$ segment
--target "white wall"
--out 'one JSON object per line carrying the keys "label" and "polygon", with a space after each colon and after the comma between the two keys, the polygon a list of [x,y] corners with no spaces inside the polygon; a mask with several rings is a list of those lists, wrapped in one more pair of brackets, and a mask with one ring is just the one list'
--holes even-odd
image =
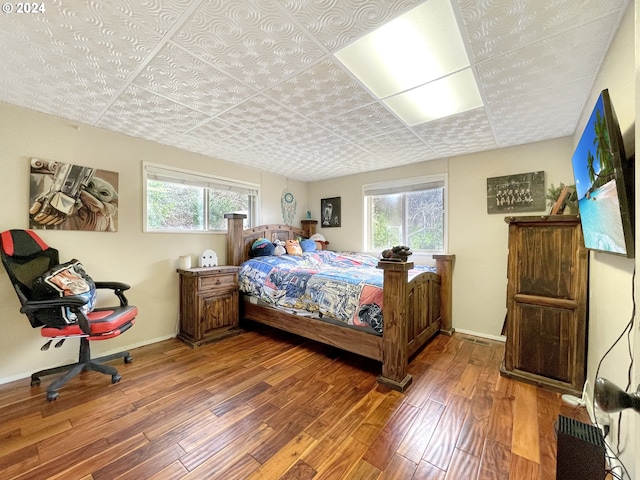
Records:
{"label": "white wall", "polygon": [[[639,261],[608,254],[591,252],[590,257],[590,289],[587,376],[590,387],[587,392],[590,399],[598,364],[631,319],[633,311],[633,271]],[[637,84],[635,72],[636,64],[634,25],[634,6],[632,2],[627,11],[606,58],[601,67],[573,139],[573,145],[577,144],[585,124],[602,89],[608,89],[625,141],[625,148],[628,155],[637,150],[635,146],[636,92]],[[620,447],[623,451],[621,457],[632,478],[636,478],[638,471],[637,463],[640,458],[640,444],[634,438],[639,415],[632,411],[626,411],[622,414]],[[623,388],[627,385],[627,374],[630,363],[626,334],[621,342],[607,355],[600,368],[599,375],[612,381]],[[612,416],[612,428],[608,442],[617,448],[618,414]],[[639,350],[638,319],[630,337],[631,349]],[[637,378],[637,365],[631,373]],[[633,381],[631,389],[635,390],[637,383]],[[636,214],[636,233],[639,218]],[[639,174],[636,170],[636,186]],[[636,245],[636,256],[640,250]]]}
{"label": "white wall", "polygon": [[[90,275],[97,280],[119,280],[130,284],[129,299],[140,311],[136,325],[124,335],[113,340],[91,343],[95,353],[106,353],[153,342],[174,336],[177,331],[178,311],[178,289],[177,260],[180,255],[192,255],[195,265],[200,254],[207,249],[216,250],[221,264],[226,261],[226,234],[170,234],[142,232],[142,161],[149,161],[261,184],[262,209],[259,223],[278,223],[283,221],[280,205],[281,191],[288,187],[298,200],[296,225],[306,215],[306,183],[291,181],[283,177],[200,156],[157,144],[85,126],[76,127],[67,121],[0,103],[0,171],[3,187],[0,191],[0,231],[12,228],[28,228],[29,176],[29,159],[33,157],[94,167],[119,173],[119,227],[117,233],[45,231],[38,232],[48,244],[60,251],[61,261],[77,258],[82,261]],[[35,370],[77,360],[77,342],[68,341],[62,348],[41,352],[40,348],[44,341],[19,312],[19,303],[5,273],[0,273],[0,314],[4,330],[0,338],[0,383],[29,376]]]}
{"label": "white wall", "polygon": [[[569,137],[559,139],[480,153],[449,159],[450,235],[450,252],[456,255],[453,285],[453,324],[457,331],[480,333],[490,337],[500,337],[506,313],[506,302],[508,242],[508,228],[504,214],[488,214],[486,200],[486,178],[537,171],[545,171],[546,185],[573,184],[571,161],[572,150]],[[537,213],[546,214],[547,209]],[[535,212],[520,215],[535,215]]]}

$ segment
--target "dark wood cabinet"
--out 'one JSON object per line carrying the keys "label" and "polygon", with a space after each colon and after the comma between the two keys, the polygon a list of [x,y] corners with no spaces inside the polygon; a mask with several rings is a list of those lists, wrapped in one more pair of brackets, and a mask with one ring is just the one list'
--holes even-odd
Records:
{"label": "dark wood cabinet", "polygon": [[588,287],[588,252],[584,246],[579,217],[572,215],[556,215],[537,217],[507,217],[509,236],[506,336],[505,356],[501,371],[504,375],[562,392],[581,396],[585,379]]}
{"label": "dark wood cabinet", "polygon": [[180,277],[180,330],[177,338],[192,346],[220,339],[238,333],[239,311],[238,266],[219,266],[207,268],[194,268],[186,270],[178,270]]}

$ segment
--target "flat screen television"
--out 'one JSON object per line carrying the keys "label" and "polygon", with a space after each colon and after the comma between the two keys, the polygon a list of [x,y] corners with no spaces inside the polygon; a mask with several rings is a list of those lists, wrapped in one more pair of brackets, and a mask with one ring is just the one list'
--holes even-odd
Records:
{"label": "flat screen television", "polygon": [[634,258],[634,157],[628,159],[625,154],[621,131],[610,98],[608,90],[602,90],[573,155],[572,161],[579,211],[586,248],[597,251],[606,252]]}

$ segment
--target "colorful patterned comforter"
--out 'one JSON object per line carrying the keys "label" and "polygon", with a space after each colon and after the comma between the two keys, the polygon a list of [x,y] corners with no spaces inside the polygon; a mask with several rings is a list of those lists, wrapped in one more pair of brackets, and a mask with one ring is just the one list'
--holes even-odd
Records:
{"label": "colorful patterned comforter", "polygon": [[[306,252],[301,256],[284,255],[256,257],[242,264],[239,274],[239,283],[240,291],[257,298],[272,306],[283,308],[293,313],[304,314],[315,313],[319,317],[344,324],[373,333],[381,334],[383,329],[382,307],[383,303],[382,285],[383,281],[383,270],[376,268],[379,260],[372,256],[363,254],[346,254],[320,250],[322,251]],[[433,267],[417,266],[409,272],[409,278],[425,271],[435,271]]]}

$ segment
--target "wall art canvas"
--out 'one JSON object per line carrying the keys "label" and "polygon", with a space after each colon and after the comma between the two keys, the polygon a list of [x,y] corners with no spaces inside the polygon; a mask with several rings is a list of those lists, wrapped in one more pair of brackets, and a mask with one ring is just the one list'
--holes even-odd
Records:
{"label": "wall art canvas", "polygon": [[500,213],[535,212],[546,210],[545,185],[545,171],[532,172],[498,177],[487,178],[487,213]]}
{"label": "wall art canvas", "polygon": [[34,229],[73,230],[111,232],[117,231],[118,219],[118,173],[67,163],[36,159],[30,159],[30,183],[29,228]]}
{"label": "wall art canvas", "polygon": [[322,219],[321,224],[322,227],[341,227],[341,197],[334,197],[332,198],[321,199],[321,215]]}

